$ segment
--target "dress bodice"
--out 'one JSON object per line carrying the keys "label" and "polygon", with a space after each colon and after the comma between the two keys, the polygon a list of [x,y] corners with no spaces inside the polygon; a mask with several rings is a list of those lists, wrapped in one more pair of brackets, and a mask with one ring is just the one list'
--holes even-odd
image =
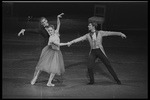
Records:
{"label": "dress bodice", "polygon": [[60,46],[59,45],[55,45],[54,42],[56,43],[60,43],[60,39],[58,35],[56,34],[54,34],[50,36],[49,39],[48,45],[51,45],[53,49],[58,50],[60,50]]}

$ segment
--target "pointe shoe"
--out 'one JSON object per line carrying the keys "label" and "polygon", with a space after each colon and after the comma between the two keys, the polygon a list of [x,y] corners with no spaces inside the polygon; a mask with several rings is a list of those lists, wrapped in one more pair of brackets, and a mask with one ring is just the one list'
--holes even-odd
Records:
{"label": "pointe shoe", "polygon": [[117,81],[118,86],[119,85],[121,85],[123,84],[119,81]]}
{"label": "pointe shoe", "polygon": [[36,81],[36,79],[32,79],[30,83],[32,85],[34,85]]}
{"label": "pointe shoe", "polygon": [[87,85],[91,85],[95,83],[94,82],[91,82],[87,83]]}
{"label": "pointe shoe", "polygon": [[33,85],[35,84],[35,81],[31,81],[30,84]]}
{"label": "pointe shoe", "polygon": [[117,84],[120,85],[122,84],[120,80],[116,80]]}
{"label": "pointe shoe", "polygon": [[50,83],[49,85],[47,82],[47,86],[55,86],[55,84]]}

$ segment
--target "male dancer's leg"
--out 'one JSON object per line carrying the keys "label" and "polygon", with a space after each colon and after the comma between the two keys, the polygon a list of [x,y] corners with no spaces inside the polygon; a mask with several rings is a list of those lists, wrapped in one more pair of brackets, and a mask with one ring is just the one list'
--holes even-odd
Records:
{"label": "male dancer's leg", "polygon": [[93,67],[94,63],[96,59],[96,57],[93,50],[92,50],[89,56],[89,59],[88,72],[90,80],[89,84],[88,82],[89,85],[94,84],[94,80]]}
{"label": "male dancer's leg", "polygon": [[107,57],[103,54],[101,50],[99,50],[101,49],[97,50],[97,54],[98,56],[104,64],[113,77],[118,84],[122,84],[121,83],[117,76],[110,63]]}

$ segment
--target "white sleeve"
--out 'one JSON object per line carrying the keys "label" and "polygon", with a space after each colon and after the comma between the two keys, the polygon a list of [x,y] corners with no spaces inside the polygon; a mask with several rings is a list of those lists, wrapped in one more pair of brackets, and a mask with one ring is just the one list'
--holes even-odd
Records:
{"label": "white sleeve", "polygon": [[116,35],[117,36],[121,36],[122,33],[120,32],[106,31],[98,31],[100,32],[102,36],[111,36]]}
{"label": "white sleeve", "polygon": [[85,34],[85,35],[80,37],[73,40],[71,40],[75,43],[86,40],[87,38],[87,34]]}

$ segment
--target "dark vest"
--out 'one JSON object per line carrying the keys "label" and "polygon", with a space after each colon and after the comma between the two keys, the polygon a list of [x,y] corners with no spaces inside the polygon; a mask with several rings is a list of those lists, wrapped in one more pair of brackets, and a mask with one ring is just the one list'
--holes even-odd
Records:
{"label": "dark vest", "polygon": [[[90,31],[90,36],[92,40],[92,35],[95,33],[91,32]],[[98,33],[97,29],[96,32],[96,38],[98,34]]]}

